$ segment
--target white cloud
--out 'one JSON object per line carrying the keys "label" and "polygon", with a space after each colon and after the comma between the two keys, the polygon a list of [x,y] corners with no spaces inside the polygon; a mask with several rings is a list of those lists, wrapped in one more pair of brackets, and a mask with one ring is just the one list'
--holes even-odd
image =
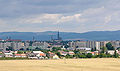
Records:
{"label": "white cloud", "polygon": [[32,24],[30,23],[34,24],[32,23],[37,23],[41,24],[43,22],[40,20],[32,19],[28,19],[23,22],[25,23],[27,23]]}
{"label": "white cloud", "polygon": [[81,15],[82,14],[74,14],[76,15],[68,16],[62,16],[58,21],[58,23],[66,22],[71,21],[77,19],[78,20]]}
{"label": "white cloud", "polygon": [[106,16],[105,19],[105,24],[109,23],[112,19],[112,16],[110,15],[108,16]]}
{"label": "white cloud", "polygon": [[65,15],[63,14],[42,14],[40,15],[30,16],[28,17],[20,18],[21,20],[18,19],[20,22],[21,23],[36,24],[34,23],[43,24],[58,24],[62,23],[71,22],[73,21],[78,22],[78,23],[87,21],[87,19],[81,18],[81,14]]}
{"label": "white cloud", "polygon": [[23,23],[27,23],[32,24],[37,23],[41,24],[44,23],[42,24],[48,23],[52,23],[50,22],[54,23],[57,19],[58,20],[61,15],[62,14],[40,14],[42,15],[37,15],[36,17],[36,15],[31,17],[30,15],[30,18],[28,17],[21,20]]}
{"label": "white cloud", "polygon": [[[83,11],[82,15],[87,16],[85,15],[89,16],[87,15],[94,15],[102,13],[106,10],[104,6],[97,8],[90,8]],[[93,16],[91,16],[91,17],[92,17]]]}
{"label": "white cloud", "polygon": [[73,14],[75,15],[70,15],[64,16],[64,15],[61,17],[60,18],[57,22],[58,23],[62,23],[71,22],[75,21],[73,22],[79,23],[87,21],[87,19],[83,18],[80,17],[83,15],[79,14]]}

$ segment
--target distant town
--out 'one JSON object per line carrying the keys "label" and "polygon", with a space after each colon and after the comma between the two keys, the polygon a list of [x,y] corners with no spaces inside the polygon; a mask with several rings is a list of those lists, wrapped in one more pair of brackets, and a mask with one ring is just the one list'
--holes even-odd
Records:
{"label": "distant town", "polygon": [[25,41],[19,40],[8,38],[5,40],[0,39],[0,59],[55,59],[72,58],[118,58],[120,54],[120,42],[119,40],[105,41],[98,41],[82,40],[74,40],[64,41],[63,42],[62,37],[60,37],[60,34],[58,30],[57,35],[57,36],[58,37],[54,38],[52,36],[50,41],[36,41],[33,36],[33,40],[31,41]]}

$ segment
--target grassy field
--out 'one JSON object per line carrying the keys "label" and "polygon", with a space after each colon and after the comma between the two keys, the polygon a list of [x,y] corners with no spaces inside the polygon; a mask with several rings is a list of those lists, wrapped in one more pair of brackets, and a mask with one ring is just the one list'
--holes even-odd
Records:
{"label": "grassy field", "polygon": [[0,60],[0,71],[120,71],[120,59],[104,58],[102,59],[68,59],[64,60],[66,59],[60,60]]}

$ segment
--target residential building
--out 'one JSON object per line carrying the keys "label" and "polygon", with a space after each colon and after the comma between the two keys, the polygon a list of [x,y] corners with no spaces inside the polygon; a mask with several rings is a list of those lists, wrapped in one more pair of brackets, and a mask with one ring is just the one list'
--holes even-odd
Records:
{"label": "residential building", "polygon": [[4,56],[7,57],[13,57],[13,54],[11,53],[4,53]]}
{"label": "residential building", "polygon": [[28,56],[25,54],[15,54],[14,57],[18,57],[25,58]]}
{"label": "residential building", "polygon": [[96,47],[95,45],[96,49],[96,50],[100,50],[100,42],[96,41]]}
{"label": "residential building", "polygon": [[35,47],[37,47],[43,49],[47,49],[49,45],[47,42],[33,42],[32,46]]}

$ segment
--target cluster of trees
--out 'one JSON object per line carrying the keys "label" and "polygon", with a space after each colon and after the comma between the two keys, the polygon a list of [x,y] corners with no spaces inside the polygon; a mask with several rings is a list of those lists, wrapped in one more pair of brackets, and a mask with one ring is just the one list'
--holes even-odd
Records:
{"label": "cluster of trees", "polygon": [[[119,56],[119,55],[116,50],[112,45],[110,42],[106,44],[106,47],[102,47],[101,50],[100,57],[111,57],[118,58]],[[114,50],[114,55],[110,55],[108,52],[108,50]]]}
{"label": "cluster of trees", "polygon": [[5,49],[8,51],[14,51],[13,47],[9,46],[7,46],[9,47]]}
{"label": "cluster of trees", "polygon": [[86,53],[78,53],[74,55],[70,55],[68,54],[64,57],[69,58],[118,58],[119,56],[115,51],[114,55],[101,53],[98,55],[93,55],[90,53],[84,54]]}
{"label": "cluster of trees", "polygon": [[108,48],[106,47],[102,47],[104,48],[101,48],[100,58],[105,57],[113,57],[118,58],[119,56],[119,55],[115,49],[113,48],[109,48],[110,51],[110,49],[114,50],[114,55],[110,55],[108,52]]}
{"label": "cluster of trees", "polygon": [[109,41],[106,45],[106,48],[109,50],[115,50],[115,49]]}
{"label": "cluster of trees", "polygon": [[83,53],[76,53],[76,54],[72,56],[75,58],[92,58],[94,56],[90,53],[87,54]]}

